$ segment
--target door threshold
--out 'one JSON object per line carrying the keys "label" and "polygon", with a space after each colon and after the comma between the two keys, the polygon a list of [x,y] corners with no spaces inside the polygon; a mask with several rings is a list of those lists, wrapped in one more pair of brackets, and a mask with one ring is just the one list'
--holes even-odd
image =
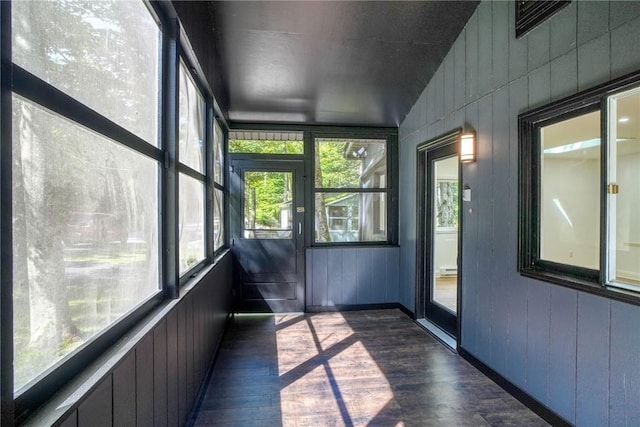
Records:
{"label": "door threshold", "polygon": [[416,323],[423,328],[441,342],[451,349],[452,351],[457,352],[457,340],[435,324],[430,321],[426,319],[417,319]]}

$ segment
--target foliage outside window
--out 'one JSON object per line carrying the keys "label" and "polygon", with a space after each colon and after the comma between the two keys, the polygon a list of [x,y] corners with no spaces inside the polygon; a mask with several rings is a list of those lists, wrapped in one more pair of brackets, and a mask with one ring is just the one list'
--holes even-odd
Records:
{"label": "foliage outside window", "polygon": [[12,60],[16,64],[98,112],[153,145],[158,146],[158,113],[160,32],[156,23],[142,1],[107,0],[103,1],[17,1],[12,3]]}
{"label": "foliage outside window", "polygon": [[17,65],[15,75],[34,79],[53,91],[50,85],[66,93],[114,123],[133,133],[145,143],[120,141],[88,129],[88,125],[65,117],[77,110],[80,104],[53,100],[45,95],[35,94],[29,98],[13,93],[12,182],[13,235],[14,389],[18,397],[52,369],[75,354],[90,341],[159,291],[159,267],[158,162],[146,154],[146,145],[158,146],[158,118],[159,27],[142,2],[105,1],[101,2],[14,2],[12,9],[13,62]]}
{"label": "foliage outside window", "polygon": [[267,172],[249,171],[244,174],[244,234],[244,238],[251,239],[255,238],[264,239],[290,239],[292,235],[293,174],[289,172]]}
{"label": "foliage outside window", "polygon": [[458,211],[459,207],[458,198],[458,182],[456,181],[438,180],[436,187],[436,204],[437,208],[436,227],[457,228],[458,226]]}
{"label": "foliage outside window", "polygon": [[593,289],[616,288],[640,291],[640,217],[636,214],[640,203],[640,108],[639,76],[630,76],[584,93],[566,101],[521,115],[520,120],[522,151],[520,161],[521,186],[520,217],[520,270],[523,274],[567,285]]}
{"label": "foliage outside window", "polygon": [[314,205],[315,226],[314,239],[316,243],[343,242],[387,242],[387,236],[387,147],[387,141],[382,139],[316,138],[314,142],[314,184],[315,188]]}
{"label": "foliage outside window", "polygon": [[229,153],[273,154],[296,154],[300,155],[304,153],[303,133],[294,131],[262,131],[240,130],[229,131]]}

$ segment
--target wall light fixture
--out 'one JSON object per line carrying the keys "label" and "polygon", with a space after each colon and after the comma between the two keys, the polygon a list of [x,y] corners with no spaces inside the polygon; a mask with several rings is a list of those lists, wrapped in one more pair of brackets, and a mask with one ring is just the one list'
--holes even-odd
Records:
{"label": "wall light fixture", "polygon": [[460,158],[461,163],[470,163],[476,161],[475,142],[475,132],[466,132],[461,135],[460,140],[460,153],[459,151]]}

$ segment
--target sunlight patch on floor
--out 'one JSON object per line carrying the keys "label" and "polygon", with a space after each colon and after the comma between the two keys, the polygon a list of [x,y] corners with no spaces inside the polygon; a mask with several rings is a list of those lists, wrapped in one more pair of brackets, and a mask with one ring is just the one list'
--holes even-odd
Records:
{"label": "sunlight patch on floor", "polygon": [[[279,375],[282,376],[286,374],[314,356],[318,355],[318,351],[309,327],[303,316],[299,316],[300,320],[290,316],[275,316],[276,325],[284,326],[276,331],[276,343],[277,349],[287,348],[287,352],[278,351],[278,367]],[[286,317],[293,323],[287,324],[280,318]]]}
{"label": "sunlight patch on floor", "polygon": [[[294,322],[279,330],[277,334],[277,347],[288,351],[278,351],[278,363],[281,385],[280,395],[282,424],[286,426],[314,425],[320,414],[324,421],[336,425],[367,425],[393,401],[393,392],[384,374],[366,348],[354,335],[353,331],[341,315],[337,315],[309,316],[302,321]],[[278,324],[286,325],[285,321],[277,319]]]}
{"label": "sunlight patch on floor", "polygon": [[[393,399],[393,392],[384,374],[361,342],[357,342],[329,360],[329,366],[334,376],[336,385],[340,392],[350,418],[356,424],[365,423],[365,425],[376,417]],[[367,384],[366,391],[363,391],[363,384]]]}

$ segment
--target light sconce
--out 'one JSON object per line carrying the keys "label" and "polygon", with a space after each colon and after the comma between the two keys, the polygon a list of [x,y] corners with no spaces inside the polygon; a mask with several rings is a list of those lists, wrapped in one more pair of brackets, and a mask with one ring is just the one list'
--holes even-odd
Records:
{"label": "light sconce", "polygon": [[460,140],[460,161],[463,163],[470,163],[476,161],[475,144],[475,132],[466,132],[461,135]]}

